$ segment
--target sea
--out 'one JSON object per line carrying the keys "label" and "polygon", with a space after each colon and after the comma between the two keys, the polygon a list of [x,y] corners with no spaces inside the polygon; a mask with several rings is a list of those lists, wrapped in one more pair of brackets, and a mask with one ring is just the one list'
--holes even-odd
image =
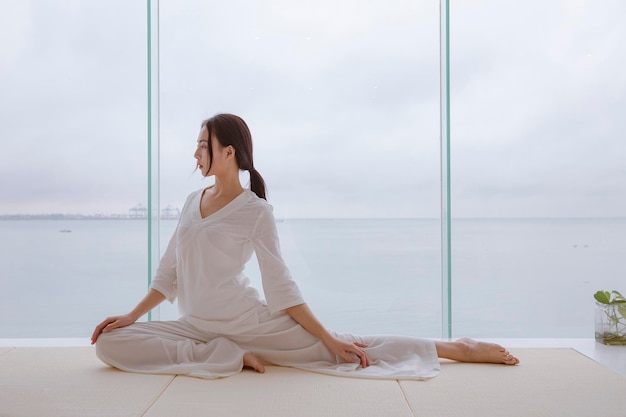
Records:
{"label": "sea", "polygon": [[[451,231],[450,293],[443,291],[442,278],[441,227],[439,219],[277,219],[283,257],[310,307],[324,325],[331,330],[360,334],[397,334],[434,338],[447,334],[447,324],[441,319],[449,314],[453,337],[500,338],[593,338],[594,324],[594,293],[599,290],[617,290],[626,295],[626,218],[518,218],[514,219],[453,219]],[[89,338],[96,324],[106,317],[129,312],[145,294],[149,281],[147,221],[138,219],[28,220],[0,220],[0,338]],[[177,316],[177,306],[166,301],[149,316],[153,320],[174,320]],[[160,220],[159,244],[163,252],[176,226],[176,220]],[[260,271],[253,257],[246,271],[252,282],[262,293]]]}

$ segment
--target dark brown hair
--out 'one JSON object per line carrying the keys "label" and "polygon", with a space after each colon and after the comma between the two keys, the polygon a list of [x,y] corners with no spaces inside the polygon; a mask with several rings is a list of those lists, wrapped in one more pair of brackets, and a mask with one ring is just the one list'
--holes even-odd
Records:
{"label": "dark brown hair", "polygon": [[223,147],[232,146],[235,150],[235,156],[239,169],[249,171],[250,175],[250,188],[260,198],[266,199],[266,190],[265,183],[259,172],[255,169],[253,161],[253,150],[251,134],[247,125],[241,117],[231,114],[218,114],[202,122],[202,127],[206,127],[208,132],[209,144],[208,148],[209,152],[209,169],[211,168],[213,157],[213,152],[210,140],[213,136]]}

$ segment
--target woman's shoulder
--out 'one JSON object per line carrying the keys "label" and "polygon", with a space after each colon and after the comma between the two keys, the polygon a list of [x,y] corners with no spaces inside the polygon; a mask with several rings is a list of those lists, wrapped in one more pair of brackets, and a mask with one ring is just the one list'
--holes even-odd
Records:
{"label": "woman's shoulder", "polygon": [[187,195],[186,200],[187,201],[188,201],[199,194],[202,193],[203,190],[207,188],[205,187],[203,188],[202,188],[192,191]]}
{"label": "woman's shoulder", "polygon": [[202,193],[206,187],[190,192],[192,193],[189,193],[186,199],[185,204],[187,204],[191,201],[198,197],[198,196],[202,194]]}
{"label": "woman's shoulder", "polygon": [[202,189],[196,190],[192,192],[186,197],[182,212],[186,212],[190,206],[190,202],[192,202],[198,198],[201,194],[204,189],[203,187]]}
{"label": "woman's shoulder", "polygon": [[258,197],[254,192],[249,189],[245,189],[244,192],[247,196],[247,205],[250,209],[261,211],[259,212],[265,211],[269,211],[269,212],[273,211],[272,205],[268,203],[265,199]]}

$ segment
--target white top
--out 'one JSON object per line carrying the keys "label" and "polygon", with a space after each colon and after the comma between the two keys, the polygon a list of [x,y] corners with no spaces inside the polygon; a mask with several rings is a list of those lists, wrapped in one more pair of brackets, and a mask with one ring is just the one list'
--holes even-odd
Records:
{"label": "white top", "polygon": [[[258,315],[269,308],[270,313],[274,314],[289,307],[304,303],[302,296],[281,256],[277,231],[271,205],[246,188],[242,193],[221,209],[205,218],[201,218],[200,203],[203,189],[196,191],[188,196],[176,229],[161,260],[150,288],[160,291],[172,303],[177,297],[180,314],[196,326],[207,331],[224,334],[234,334],[255,327],[258,323]],[[254,250],[258,259],[266,302],[261,299],[258,291],[252,287],[244,272],[245,265],[251,257]]]}

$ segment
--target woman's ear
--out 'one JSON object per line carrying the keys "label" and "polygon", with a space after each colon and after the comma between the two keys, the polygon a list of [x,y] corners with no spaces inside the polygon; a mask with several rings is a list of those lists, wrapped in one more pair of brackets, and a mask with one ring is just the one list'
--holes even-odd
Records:
{"label": "woman's ear", "polygon": [[230,145],[226,147],[226,159],[230,159],[234,157],[235,155],[235,148],[231,145]]}

